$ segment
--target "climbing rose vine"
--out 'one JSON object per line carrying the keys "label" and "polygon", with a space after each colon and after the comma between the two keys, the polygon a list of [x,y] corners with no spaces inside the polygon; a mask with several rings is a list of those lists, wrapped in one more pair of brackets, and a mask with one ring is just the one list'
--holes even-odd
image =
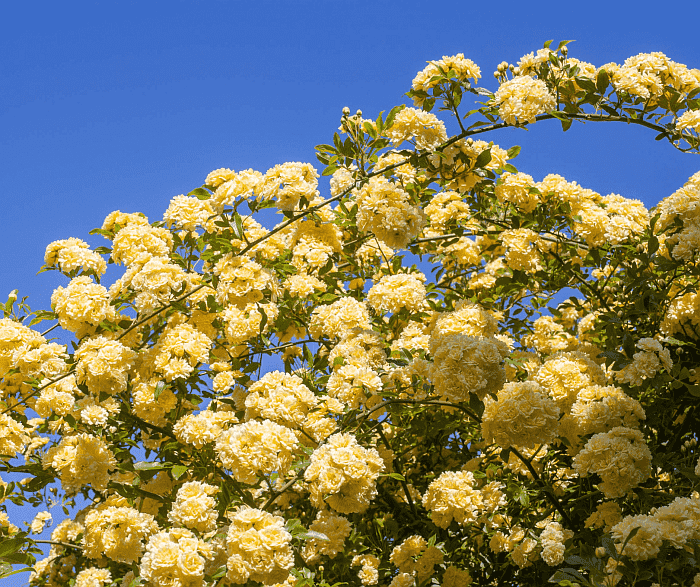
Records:
{"label": "climbing rose vine", "polygon": [[[61,272],[66,282],[53,292],[50,310],[34,311],[15,291],[1,307],[0,338],[0,556],[2,576],[30,568],[31,586],[197,587],[226,585],[444,587],[473,585],[700,586],[700,466],[696,435],[700,427],[700,173],[684,179],[652,209],[618,194],[601,195],[555,173],[536,178],[514,167],[519,146],[500,147],[491,140],[501,128],[560,123],[564,131],[579,121],[636,124],[683,152],[697,153],[700,147],[700,73],[659,53],[637,54],[621,64],[592,65],[569,56],[565,41],[498,66],[495,92],[481,85],[481,69],[461,54],[432,61],[412,80],[411,103],[368,118],[345,109],[331,143],[317,146],[318,169],[308,162],[285,162],[266,171],[219,168],[207,175],[202,186],[171,200],[160,221],[136,212],[113,211],[95,231],[107,244],[96,248],[73,236],[47,245],[44,269]],[[6,514],[8,502],[42,509],[32,521],[13,520]],[[34,538],[57,517],[44,558]],[[330,178],[330,193],[319,187],[319,173]]]}

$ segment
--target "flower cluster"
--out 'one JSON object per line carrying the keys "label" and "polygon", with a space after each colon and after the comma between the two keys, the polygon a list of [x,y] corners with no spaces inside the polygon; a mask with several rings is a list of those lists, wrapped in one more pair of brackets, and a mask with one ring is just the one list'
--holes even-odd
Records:
{"label": "flower cluster", "polygon": [[192,481],[184,484],[179,488],[172,508],[168,516],[169,520],[176,525],[185,527],[203,533],[209,532],[216,529],[217,518],[216,501],[213,496],[218,492],[218,488],[208,484],[197,481]]}
{"label": "flower cluster", "polygon": [[384,469],[384,464],[377,450],[362,447],[352,435],[344,433],[332,434],[327,442],[312,452],[310,463],[304,474],[304,479],[309,485],[311,503],[320,508],[326,504],[340,513],[362,513],[368,508],[371,499],[376,495],[376,479]]}
{"label": "flower cluster", "polygon": [[433,151],[442,143],[446,141],[447,135],[444,123],[433,114],[425,111],[407,107],[397,113],[391,126],[386,133],[395,146],[414,138],[417,149]]}
{"label": "flower cluster", "polygon": [[315,538],[306,541],[302,554],[305,561],[309,564],[313,563],[319,560],[322,555],[326,555],[330,558],[334,558],[339,553],[343,550],[346,538],[349,536],[352,530],[352,525],[345,517],[337,515],[328,510],[324,509],[318,512],[315,519],[309,527],[310,531],[322,534],[326,537],[326,541]]}
{"label": "flower cluster", "polygon": [[512,125],[535,122],[536,116],[555,109],[556,105],[556,98],[552,95],[544,81],[526,75],[522,75],[502,84],[494,96],[494,101],[499,107],[499,115],[503,120]]}
{"label": "flower cluster", "polygon": [[556,404],[536,382],[507,382],[498,393],[496,402],[488,396],[485,400],[485,407],[482,419],[482,434],[485,440],[490,442],[494,441],[502,447],[507,448],[512,445],[531,448],[537,445],[551,442],[558,434],[559,409]]}
{"label": "flower cluster", "polygon": [[84,433],[64,437],[58,445],[49,449],[43,458],[43,468],[52,468],[59,474],[63,488],[69,494],[74,494],[83,487],[87,485],[98,491],[106,489],[110,477],[109,472],[116,467],[116,460],[113,453],[101,438]]}
{"label": "flower cluster", "polygon": [[156,587],[171,587],[175,585],[185,585],[193,587],[199,587],[203,585],[205,563],[213,557],[214,553],[211,545],[198,538],[189,530],[182,528],[173,528],[155,534],[150,538],[139,567],[140,576]]}
{"label": "flower cluster", "polygon": [[275,166],[264,175],[260,189],[260,196],[265,199],[275,200],[275,204],[280,210],[287,211],[295,209],[303,197],[308,202],[317,197],[318,174],[311,164],[294,162]]}
{"label": "flower cluster", "polygon": [[415,535],[408,538],[393,549],[390,556],[390,560],[399,570],[399,574],[406,574],[413,577],[418,585],[433,575],[435,566],[443,562],[443,554],[436,546],[429,546],[426,540],[421,535]]}
{"label": "flower cluster", "polygon": [[90,250],[89,245],[80,239],[72,238],[63,240],[55,241],[47,246],[44,259],[46,267],[56,267],[61,271],[67,274],[72,274],[78,271],[85,273],[90,273],[98,277],[105,273],[106,269],[106,262],[99,254]]}
{"label": "flower cluster", "polygon": [[151,514],[142,513],[127,505],[107,505],[109,501],[88,512],[85,518],[85,529],[83,541],[86,556],[98,560],[105,556],[112,560],[129,564],[139,559],[144,552],[145,542],[160,529]]}
{"label": "flower cluster", "polygon": [[242,505],[230,517],[231,522],[226,539],[228,560],[226,561],[227,577],[233,584],[244,584],[249,580],[262,582],[267,585],[284,581],[295,563],[291,547],[291,535],[284,527],[284,518],[275,516],[261,510]]}
{"label": "flower cluster", "polygon": [[449,471],[443,473],[430,484],[422,500],[423,506],[431,512],[432,521],[440,528],[448,528],[453,520],[460,524],[476,522],[483,504],[482,492],[475,488],[475,480],[473,474],[469,471],[453,472]]}
{"label": "flower cluster", "polygon": [[421,310],[426,294],[424,285],[425,277],[421,274],[396,274],[382,277],[368,292],[367,297],[369,304],[378,312],[386,311],[395,313],[405,309],[411,312],[417,312]]}
{"label": "flower cluster", "polygon": [[258,421],[252,420],[241,424],[235,425],[219,435],[216,441],[216,452],[224,467],[232,471],[233,475],[239,482],[248,483],[254,483],[259,475],[269,474],[276,470],[281,476],[285,474],[291,465],[294,454],[298,447],[298,439],[292,430],[268,420]]}
{"label": "flower cluster", "polygon": [[583,450],[574,458],[573,467],[579,475],[584,476],[590,473],[595,473],[599,475],[602,481],[600,488],[608,499],[624,496],[627,492],[647,480],[651,473],[651,453],[647,445],[644,441],[644,436],[639,430],[622,427],[616,427],[608,432],[595,434],[586,444]]}
{"label": "flower cluster", "polygon": [[433,361],[429,372],[436,392],[450,401],[468,401],[470,392],[482,399],[489,393],[496,393],[505,384],[505,371],[501,363],[507,352],[500,343],[495,339],[457,334],[449,334],[431,338],[431,350]]}
{"label": "flower cluster", "polygon": [[[475,64],[472,60],[465,58],[463,52],[453,56],[444,56],[439,60],[428,62],[428,66],[418,73],[414,79],[412,85],[413,91],[419,91],[426,92],[441,83],[441,76],[447,76],[450,72],[454,72],[454,79],[464,83],[471,78],[475,83],[481,78],[481,72],[479,66]],[[425,99],[419,96],[414,96],[414,102],[416,106],[422,106]],[[453,79],[451,75],[449,79]]]}
{"label": "flower cluster", "polygon": [[358,209],[357,216],[357,226],[364,233],[371,232],[379,239],[391,247],[398,248],[405,248],[411,240],[419,234],[425,223],[425,215],[421,208],[412,204],[408,193],[398,185],[381,176],[371,177],[363,187],[355,191]]}

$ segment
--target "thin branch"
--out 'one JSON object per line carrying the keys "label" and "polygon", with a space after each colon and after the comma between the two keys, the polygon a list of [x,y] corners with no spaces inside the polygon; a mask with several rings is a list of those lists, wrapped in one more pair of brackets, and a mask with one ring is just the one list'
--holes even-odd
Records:
{"label": "thin branch", "polygon": [[566,524],[570,529],[575,531],[577,529],[560,503],[549,487],[541,478],[532,465],[530,461],[523,456],[516,448],[511,446],[510,451],[517,456],[526,467],[533,477],[542,487],[543,491],[552,505],[559,512]]}
{"label": "thin branch", "polygon": [[66,547],[67,548],[71,548],[80,550],[84,550],[84,547],[74,544],[59,541],[47,540],[31,540],[37,544],[46,544]]}

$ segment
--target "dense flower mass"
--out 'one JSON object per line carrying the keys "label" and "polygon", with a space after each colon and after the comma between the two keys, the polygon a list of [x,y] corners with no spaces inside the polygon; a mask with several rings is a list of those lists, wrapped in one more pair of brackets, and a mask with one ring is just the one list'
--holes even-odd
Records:
{"label": "dense flower mass", "polygon": [[387,135],[396,146],[405,141],[414,140],[418,149],[434,150],[447,139],[447,135],[444,123],[433,114],[413,108],[403,108],[396,116],[392,125],[387,131]]}
{"label": "dense flower mass", "polygon": [[294,563],[293,553],[290,545],[291,535],[284,527],[284,518],[253,508],[242,506],[232,514],[227,536],[227,577],[233,584],[244,584],[249,580],[258,581],[268,585],[285,581]]}
{"label": "dense flower mass", "polygon": [[326,443],[312,453],[310,464],[303,476],[309,486],[312,504],[320,508],[326,503],[335,510],[341,513],[362,513],[368,508],[370,501],[376,494],[376,478],[384,470],[385,466],[378,452],[374,449],[367,449],[358,444],[357,440],[350,434],[333,434]]}
{"label": "dense flower mass", "polygon": [[512,382],[507,384],[498,392],[496,401],[486,397],[486,405],[482,418],[482,434],[486,440],[494,441],[504,448],[508,448],[512,445],[532,448],[536,445],[546,444],[557,437],[559,409],[555,403],[536,382]]}
{"label": "dense flower mass", "polygon": [[139,559],[144,551],[145,543],[159,528],[152,515],[140,512],[133,508],[123,505],[104,505],[89,512],[85,518],[85,525],[84,544],[86,556],[98,560],[105,556],[112,560],[129,564]]}
{"label": "dense flower mass", "polygon": [[80,239],[72,238],[56,241],[47,246],[45,254],[44,261],[47,267],[56,267],[64,273],[69,274],[79,271],[83,273],[91,273],[99,277],[106,271],[106,262],[100,255],[90,250],[89,245]]}
{"label": "dense flower mass", "polygon": [[[643,126],[682,151],[698,152],[700,73],[656,52],[598,66],[571,56],[565,41],[498,65],[496,93],[481,84],[481,69],[463,53],[428,62],[407,92],[415,107],[397,106],[371,118],[343,109],[339,131],[316,151],[323,170],[301,162],[282,162],[265,171],[218,167],[190,192],[165,201],[162,220],[152,223],[142,214],[113,211],[95,232],[108,246],[94,247],[74,237],[49,244],[42,269],[59,279],[48,311],[33,311],[15,289],[0,309],[0,579],[16,564],[32,564],[31,587],[190,587],[336,585],[407,587],[561,583],[695,585],[700,518],[697,398],[700,394],[700,171],[652,209],[624,195],[599,193],[554,173],[538,179],[514,167],[520,148],[494,144],[494,132],[510,125],[619,121]],[[41,532],[51,533],[48,555],[34,563]],[[32,506],[24,522],[10,504]]]}
{"label": "dense flower mass", "polygon": [[215,507],[217,502],[213,496],[219,489],[209,484],[196,481],[192,481],[184,484],[179,488],[171,511],[168,516],[173,523],[203,533],[209,532],[216,529],[217,513]]}
{"label": "dense flower mass", "polygon": [[110,477],[110,471],[116,468],[116,460],[113,453],[101,438],[85,433],[77,435],[65,437],[60,444],[49,449],[42,460],[44,468],[52,467],[60,476],[62,485],[67,494],[74,494],[84,486],[89,485],[96,490],[105,490]]}
{"label": "dense flower mass", "polygon": [[214,556],[213,550],[211,545],[203,541],[190,531],[183,528],[172,528],[174,529],[159,532],[151,537],[147,545],[139,567],[140,575],[150,583],[158,587],[169,587],[177,585],[196,587],[203,585],[205,563]]}
{"label": "dense flower mass", "polygon": [[216,451],[225,468],[231,470],[234,476],[238,481],[246,483],[253,483],[257,476],[275,471],[284,474],[290,467],[294,453],[297,449],[298,443],[296,435],[288,428],[267,420],[260,422],[252,420],[243,424],[233,426],[218,437],[216,443]]}
{"label": "dense flower mass", "polygon": [[438,394],[452,401],[464,401],[469,399],[469,394],[473,393],[482,400],[488,393],[495,393],[505,384],[505,373],[502,363],[506,351],[496,339],[455,334],[448,334],[431,339],[431,352],[433,359],[430,376]]}
{"label": "dense flower mass", "polygon": [[425,215],[420,207],[416,206],[411,202],[409,194],[398,185],[380,176],[371,178],[357,193],[357,202],[358,208],[357,219],[358,227],[361,231],[374,234],[379,240],[394,248],[405,248],[411,240],[419,234],[425,222]]}
{"label": "dense flower mass", "polygon": [[556,105],[556,100],[542,80],[523,75],[516,77],[512,80],[504,83],[495,94],[494,99],[499,106],[499,114],[503,120],[509,124],[522,124],[526,122],[531,123],[535,122],[536,116],[554,109]]}
{"label": "dense flower mass", "polygon": [[264,175],[260,189],[261,197],[274,200],[277,207],[281,210],[293,210],[304,197],[308,203],[317,195],[318,173],[309,163],[286,163],[281,165],[277,165],[271,169]]}
{"label": "dense flower mass", "polygon": [[[413,90],[426,92],[442,82],[441,75],[448,75],[453,71],[456,79],[460,81],[465,82],[470,79],[477,83],[481,76],[481,70],[473,61],[464,57],[464,54],[460,53],[453,56],[444,56],[439,60],[428,62],[428,65],[420,72],[415,77],[412,84]],[[421,106],[425,99],[415,95],[414,100],[415,106]]]}
{"label": "dense flower mass", "polygon": [[376,311],[388,311],[394,313],[404,308],[412,312],[420,311],[426,294],[424,285],[425,277],[421,274],[398,274],[384,277],[368,291],[368,302]]}
{"label": "dense flower mass", "polygon": [[624,496],[631,489],[644,482],[651,475],[651,454],[642,434],[639,430],[622,427],[615,427],[609,432],[595,434],[586,444],[584,448],[575,458],[573,462],[574,469],[582,476],[592,473],[597,473],[602,481],[600,488],[608,499]]}
{"label": "dense flower mass", "polygon": [[422,500],[423,506],[431,512],[433,523],[442,528],[447,528],[453,520],[461,524],[476,521],[483,502],[482,494],[474,487],[475,483],[473,474],[469,471],[453,472],[443,472],[435,481],[430,484]]}

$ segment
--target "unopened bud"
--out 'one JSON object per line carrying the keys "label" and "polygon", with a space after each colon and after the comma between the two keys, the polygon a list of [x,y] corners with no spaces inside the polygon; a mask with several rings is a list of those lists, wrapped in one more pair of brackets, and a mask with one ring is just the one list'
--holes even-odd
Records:
{"label": "unopened bud", "polygon": [[493,75],[497,79],[502,75],[498,72],[500,71],[495,71]]}
{"label": "unopened bud", "polygon": [[349,107],[344,107],[342,110],[343,117],[344,116],[349,116],[350,112],[350,111]]}
{"label": "unopened bud", "polygon": [[362,111],[358,109],[356,113],[357,118],[362,116]]}
{"label": "unopened bud", "polygon": [[566,45],[562,47],[561,50],[562,55],[566,56],[568,53],[568,49]]}
{"label": "unopened bud", "polygon": [[8,303],[12,304],[13,303],[16,301],[18,293],[18,291],[19,290],[15,289],[11,291],[8,297]]}
{"label": "unopened bud", "polygon": [[605,548],[601,546],[602,547],[597,547],[595,551],[595,554],[597,558],[603,558],[606,554],[606,550]]}

